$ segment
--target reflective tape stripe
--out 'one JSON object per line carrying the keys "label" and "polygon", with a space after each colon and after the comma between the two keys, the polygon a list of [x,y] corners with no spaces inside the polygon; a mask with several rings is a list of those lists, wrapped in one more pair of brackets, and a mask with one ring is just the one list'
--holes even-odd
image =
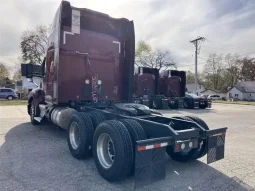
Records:
{"label": "reflective tape stripe", "polygon": [[142,146],[138,146],[137,150],[140,151],[152,149],[157,148],[164,147],[168,145],[168,143],[166,142],[164,143],[157,144]]}
{"label": "reflective tape stripe", "polygon": [[220,133],[212,135],[209,137],[217,136],[226,135],[226,132],[222,132],[224,133]]}
{"label": "reflective tape stripe", "polygon": [[154,145],[147,145],[146,147],[146,151],[148,149],[150,149],[154,148]]}

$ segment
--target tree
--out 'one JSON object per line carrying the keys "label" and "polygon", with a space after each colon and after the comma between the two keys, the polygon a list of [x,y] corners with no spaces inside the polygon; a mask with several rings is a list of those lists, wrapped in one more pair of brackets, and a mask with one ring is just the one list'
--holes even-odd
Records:
{"label": "tree", "polygon": [[0,79],[2,79],[9,78],[10,74],[9,68],[6,66],[7,65],[1,62],[0,63]]}
{"label": "tree", "polygon": [[244,58],[240,60],[239,61],[240,65],[242,65],[241,72],[241,76],[240,78],[245,81],[255,81],[255,58]]}
{"label": "tree", "polygon": [[222,76],[221,76],[223,72],[223,56],[222,54],[218,55],[214,53],[212,54],[210,54],[207,61],[207,64],[205,65],[204,72],[206,80],[210,83],[207,84],[211,84],[212,87],[211,88],[216,90],[221,89],[221,82]]}
{"label": "tree", "polygon": [[20,81],[22,79],[21,72],[21,68],[20,64],[16,63],[15,65],[16,65],[13,70],[13,75],[12,79],[15,81]]}
{"label": "tree", "polygon": [[165,50],[159,50],[161,49],[153,50],[152,48],[149,44],[144,41],[140,41],[137,46],[136,50],[135,55],[136,56],[135,63],[137,66],[153,68],[164,69],[168,69],[172,67],[176,68],[176,64],[171,57],[170,52]]}
{"label": "tree", "polygon": [[25,62],[30,63],[42,64],[43,60],[43,57],[46,51],[47,45],[47,38],[49,30],[49,27],[43,25],[39,25],[33,30],[27,30],[22,33],[20,46],[22,55],[22,58]]}
{"label": "tree", "polygon": [[231,87],[233,87],[237,82],[240,77],[241,67],[241,65],[239,61],[239,56],[236,54],[233,55],[229,53],[224,58],[225,66],[225,70],[222,72],[224,73],[223,76],[226,86]]}
{"label": "tree", "polygon": [[186,74],[186,83],[188,84],[195,83],[194,75],[195,74],[190,71],[187,71]]}

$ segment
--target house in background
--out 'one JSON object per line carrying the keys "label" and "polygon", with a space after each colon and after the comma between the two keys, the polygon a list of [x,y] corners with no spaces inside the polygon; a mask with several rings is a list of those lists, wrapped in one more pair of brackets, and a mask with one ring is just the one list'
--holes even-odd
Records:
{"label": "house in background", "polygon": [[195,87],[195,83],[191,83],[193,84],[186,84],[186,92],[189,93],[195,94],[200,96],[201,94],[201,92],[205,91],[205,89],[203,85],[198,84],[197,87],[197,92],[196,94]]}
{"label": "house in background", "polygon": [[38,87],[42,81],[42,79],[37,77],[33,77],[33,82],[28,81],[28,79],[26,77],[22,76],[22,88],[25,89],[29,90],[29,91],[33,89]]}
{"label": "house in background", "polygon": [[240,100],[249,101],[255,101],[255,81],[239,81],[241,82],[236,82],[238,83],[227,92],[227,98],[229,99],[233,99],[235,98]]}

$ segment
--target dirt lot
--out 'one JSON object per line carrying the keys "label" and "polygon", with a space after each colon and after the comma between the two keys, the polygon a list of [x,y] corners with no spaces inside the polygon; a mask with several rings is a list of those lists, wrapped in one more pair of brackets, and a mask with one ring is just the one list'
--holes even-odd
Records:
{"label": "dirt lot", "polygon": [[[26,106],[0,106],[0,190],[22,190],[26,191],[33,190],[81,190],[85,191],[90,190],[96,191],[109,190],[113,191],[118,190],[133,190],[134,186],[134,178],[129,178],[122,182],[113,184],[108,182],[101,178],[97,171],[92,159],[86,160],[77,160],[73,158],[69,152],[66,141],[66,132],[62,130],[46,126],[33,127],[29,122],[29,118],[26,112]],[[168,116],[179,115],[197,115],[206,121],[210,128],[225,127],[229,128],[227,132],[225,159],[209,165],[204,164],[206,157],[202,158],[201,160],[183,164],[174,162],[170,159],[167,167],[166,179],[141,189],[147,191],[152,190],[199,191],[204,190],[208,191],[213,190],[226,191],[248,191],[255,187],[255,106],[249,106],[218,104],[214,104],[212,109],[203,111],[199,110],[189,110],[163,111],[164,115]]]}

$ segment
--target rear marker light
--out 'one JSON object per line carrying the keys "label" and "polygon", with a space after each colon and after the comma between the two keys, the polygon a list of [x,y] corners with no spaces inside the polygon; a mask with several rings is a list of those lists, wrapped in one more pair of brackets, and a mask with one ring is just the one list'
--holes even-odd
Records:
{"label": "rear marker light", "polygon": [[194,146],[195,148],[198,147],[198,141],[194,141]]}
{"label": "rear marker light", "polygon": [[146,146],[139,146],[138,149],[138,151],[141,151],[146,150]]}
{"label": "rear marker light", "polygon": [[176,151],[180,150],[180,145],[176,144],[178,145],[175,145],[175,149]]}
{"label": "rear marker light", "polygon": [[168,145],[168,143],[166,142],[164,143],[157,144],[142,146],[138,146],[137,150],[140,151],[147,150],[151,149],[164,147]]}

